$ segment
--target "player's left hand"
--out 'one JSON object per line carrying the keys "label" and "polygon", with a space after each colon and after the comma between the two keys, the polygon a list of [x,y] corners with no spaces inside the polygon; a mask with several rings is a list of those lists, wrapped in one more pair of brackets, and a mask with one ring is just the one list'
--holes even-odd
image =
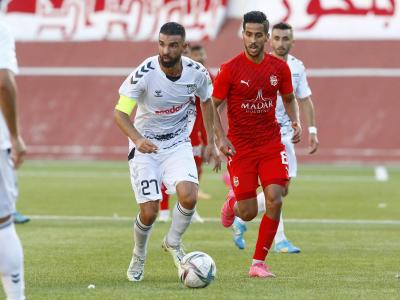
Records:
{"label": "player's left hand", "polygon": [[24,141],[21,136],[19,136],[15,138],[11,138],[12,145],[11,154],[11,158],[14,164],[14,169],[18,169],[23,162],[26,154],[26,146]]}
{"label": "player's left hand", "polygon": [[292,125],[291,125],[293,129],[292,143],[296,144],[296,143],[300,142],[301,139],[302,129],[300,124],[296,122],[292,122]]}
{"label": "player's left hand", "polygon": [[208,163],[212,160],[211,159],[214,161],[214,165],[213,169],[216,173],[217,172],[220,170],[221,170],[221,160],[217,149],[214,143],[209,143],[205,148],[205,159],[206,163]]}
{"label": "player's left hand", "polygon": [[319,144],[318,137],[317,139],[317,134],[313,133],[311,134],[309,134],[309,154],[312,154],[316,152],[318,148]]}

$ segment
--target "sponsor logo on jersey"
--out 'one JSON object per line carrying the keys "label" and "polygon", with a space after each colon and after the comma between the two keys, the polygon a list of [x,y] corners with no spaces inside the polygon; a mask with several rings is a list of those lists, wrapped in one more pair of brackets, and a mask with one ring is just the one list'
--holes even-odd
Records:
{"label": "sponsor logo on jersey", "polygon": [[262,89],[259,89],[257,95],[255,99],[248,100],[244,100],[241,105],[242,110],[243,110],[248,113],[257,113],[257,114],[261,113],[265,113],[269,111],[270,109],[274,107],[272,99],[264,98],[262,94]]}
{"label": "sponsor logo on jersey", "polygon": [[181,109],[191,102],[191,96],[187,101],[179,105],[173,105],[172,107],[164,109],[154,111],[156,112],[154,113],[160,115],[165,114],[173,114],[180,111]]}
{"label": "sponsor logo on jersey", "polygon": [[154,95],[156,97],[163,97],[163,95],[161,93],[163,92],[160,90],[155,90]]}
{"label": "sponsor logo on jersey", "polygon": [[278,84],[278,80],[276,76],[275,75],[271,75],[270,78],[270,83],[272,86],[276,86]]}
{"label": "sponsor logo on jersey", "polygon": [[187,89],[187,93],[190,94],[194,93],[197,89],[197,84],[188,84],[186,85]]}
{"label": "sponsor logo on jersey", "polygon": [[248,88],[249,86],[249,84],[250,80],[244,81],[246,80],[241,80],[240,83],[246,85]]}

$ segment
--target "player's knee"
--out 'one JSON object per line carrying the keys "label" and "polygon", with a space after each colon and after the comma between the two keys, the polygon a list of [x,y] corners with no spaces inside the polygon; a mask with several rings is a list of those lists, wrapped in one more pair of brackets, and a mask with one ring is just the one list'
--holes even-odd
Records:
{"label": "player's knee", "polygon": [[180,203],[184,208],[189,209],[194,209],[197,201],[197,197],[198,189],[196,184],[188,184],[184,185],[179,184],[179,186],[177,186],[177,195]]}
{"label": "player's knee", "polygon": [[245,221],[250,221],[254,219],[257,216],[258,212],[257,207],[246,207],[246,209],[242,209],[238,208],[238,211],[241,219]]}
{"label": "player's knee", "polygon": [[188,209],[194,209],[196,205],[197,199],[197,192],[186,192],[188,193],[184,193],[180,194],[179,199],[180,204],[185,208]]}
{"label": "player's knee", "polygon": [[151,203],[155,205],[151,205],[141,206],[140,215],[140,220],[143,224],[148,226],[152,224],[153,224],[156,219],[158,214],[159,206],[158,201],[154,201]]}
{"label": "player's knee", "polygon": [[281,195],[276,195],[272,194],[270,195],[269,193],[266,203],[267,207],[267,211],[272,211],[270,212],[276,211],[281,209],[282,205],[282,199]]}

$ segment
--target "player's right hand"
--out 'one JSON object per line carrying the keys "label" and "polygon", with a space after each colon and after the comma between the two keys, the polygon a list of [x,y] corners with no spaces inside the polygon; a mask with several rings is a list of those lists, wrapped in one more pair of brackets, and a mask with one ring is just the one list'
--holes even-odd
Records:
{"label": "player's right hand", "polygon": [[301,139],[302,129],[299,123],[295,122],[292,122],[292,125],[291,125],[293,129],[292,143],[296,144],[296,143],[300,142]]}
{"label": "player's right hand", "polygon": [[153,143],[149,140],[145,138],[140,138],[135,141],[136,149],[141,152],[144,153],[157,153],[158,149],[158,147]]}
{"label": "player's right hand", "polygon": [[235,156],[236,151],[232,144],[227,138],[224,138],[219,141],[219,150],[227,157],[232,157],[234,154]]}

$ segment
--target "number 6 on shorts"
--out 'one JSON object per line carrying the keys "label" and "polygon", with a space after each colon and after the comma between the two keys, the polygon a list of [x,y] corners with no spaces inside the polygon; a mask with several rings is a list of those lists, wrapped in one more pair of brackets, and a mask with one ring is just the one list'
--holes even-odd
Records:
{"label": "number 6 on shorts", "polygon": [[288,165],[288,158],[286,152],[287,151],[282,151],[280,152],[282,164]]}

